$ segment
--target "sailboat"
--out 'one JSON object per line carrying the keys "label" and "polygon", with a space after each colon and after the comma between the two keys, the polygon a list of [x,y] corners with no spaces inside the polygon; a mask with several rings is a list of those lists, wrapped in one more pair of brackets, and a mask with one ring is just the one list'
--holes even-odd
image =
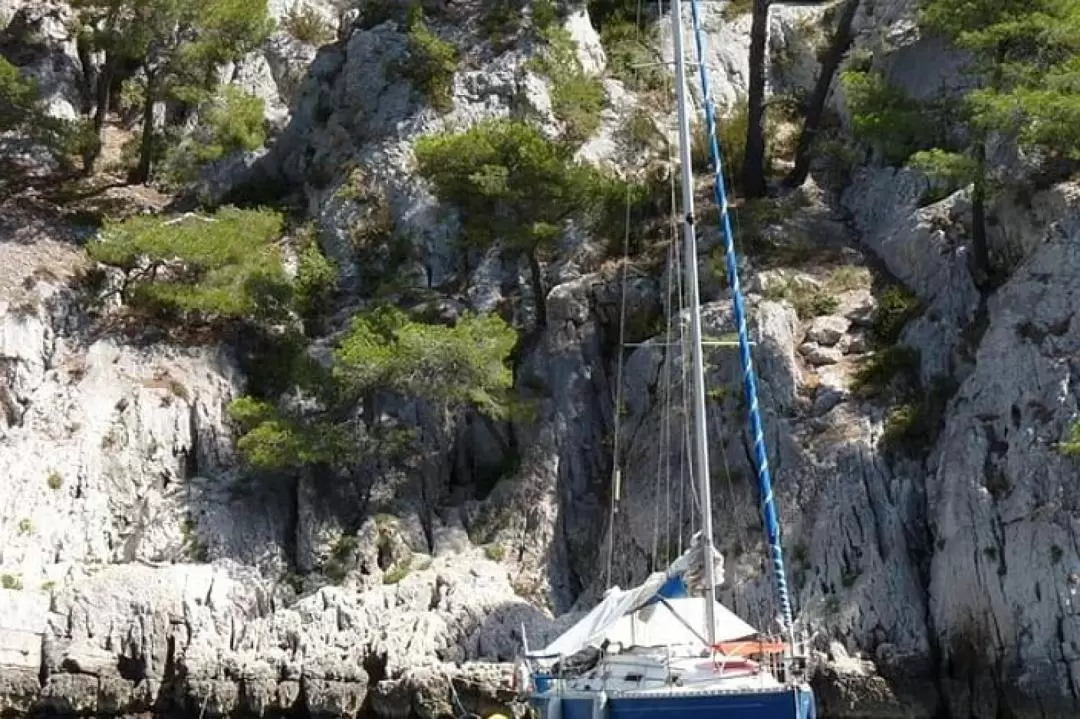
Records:
{"label": "sailboat", "polygon": [[712,717],[727,719],[816,719],[815,697],[805,678],[805,647],[797,641],[786,580],[778,521],[762,425],[718,144],[697,0],[690,0],[706,125],[715,176],[715,194],[725,242],[728,284],[732,298],[762,509],[779,609],[778,631],[773,635],[757,630],[716,600],[716,587],[723,582],[723,558],[713,546],[710,478],[706,426],[703,349],[698,282],[694,200],[681,0],[671,2],[683,221],[683,267],[690,319],[693,461],[700,498],[701,530],[694,536],[690,548],[667,567],[631,589],[610,588],[597,606],[545,648],[529,651],[527,644],[517,674],[519,689],[541,719],[633,719],[660,716],[670,719]]}

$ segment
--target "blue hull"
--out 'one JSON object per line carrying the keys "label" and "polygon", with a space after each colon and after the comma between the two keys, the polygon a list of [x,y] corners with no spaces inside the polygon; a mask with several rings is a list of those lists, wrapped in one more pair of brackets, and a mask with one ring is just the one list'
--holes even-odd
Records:
{"label": "blue hull", "polygon": [[[732,693],[706,695],[610,697],[598,715],[594,715],[594,702],[591,697],[577,696],[539,695],[532,702],[541,719],[651,719],[661,716],[666,719],[817,719],[813,692],[807,688],[760,692]],[[551,706],[555,701],[561,705],[558,710]]]}

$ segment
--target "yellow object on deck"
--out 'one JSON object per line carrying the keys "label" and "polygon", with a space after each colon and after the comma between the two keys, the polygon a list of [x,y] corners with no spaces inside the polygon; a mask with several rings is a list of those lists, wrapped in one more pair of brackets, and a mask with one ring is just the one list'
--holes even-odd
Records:
{"label": "yellow object on deck", "polygon": [[494,713],[487,716],[486,719],[511,719],[508,717],[500,713]]}

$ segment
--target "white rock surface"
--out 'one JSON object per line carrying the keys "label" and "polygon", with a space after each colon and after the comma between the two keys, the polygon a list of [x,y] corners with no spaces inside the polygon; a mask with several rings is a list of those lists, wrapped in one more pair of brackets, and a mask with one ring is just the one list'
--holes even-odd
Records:
{"label": "white rock surface", "polygon": [[[0,703],[18,712],[131,714],[150,711],[156,702],[206,715],[299,713],[356,716],[367,701],[379,717],[434,716],[450,705],[451,686],[475,712],[495,701],[505,666],[456,667],[463,660],[507,661],[518,651],[522,622],[534,646],[556,629],[548,614],[586,604],[603,590],[605,542],[614,541],[613,581],[632,584],[693,531],[691,486],[680,458],[680,374],[664,389],[679,352],[649,342],[629,353],[620,389],[612,349],[621,303],[619,283],[587,263],[589,237],[567,238],[574,250],[551,267],[547,325],[514,368],[519,388],[536,401],[536,421],[513,427],[517,468],[481,492],[474,467],[508,459],[500,445],[507,428],[471,425],[462,432],[458,477],[426,546],[407,474],[388,472],[372,491],[395,516],[364,516],[355,488],[329,487],[316,475],[240,491],[225,406],[244,386],[231,356],[216,348],[190,350],[96,334],[57,269],[77,260],[74,246],[30,223],[0,214],[0,475],[0,600]],[[921,349],[923,379],[947,374],[961,381],[929,458],[886,459],[880,447],[888,405],[851,396],[852,370],[877,304],[868,288],[844,292],[835,315],[803,324],[787,305],[750,298],[755,368],[796,608],[827,658],[815,683],[829,716],[934,716],[941,700],[955,716],[1073,717],[1080,670],[1074,600],[1080,569],[1076,529],[1078,464],[1055,450],[1078,417],[1080,190],[1068,183],[1034,195],[1029,207],[1004,196],[994,202],[993,251],[1017,261],[1013,276],[984,302],[967,269],[968,199],[963,192],[922,208],[926,179],[906,170],[861,168],[843,197],[858,242],[919,298],[926,311],[905,330],[904,341]],[[530,48],[512,48],[497,58],[471,57],[454,79],[452,112],[440,117],[391,71],[405,49],[404,36],[388,23],[364,32],[339,27],[340,43],[315,51],[278,34],[262,52],[231,69],[231,78],[267,99],[271,119],[285,127],[269,152],[235,161],[206,190],[219,198],[241,177],[258,172],[303,194],[327,250],[341,259],[352,290],[363,290],[364,270],[347,245],[349,225],[370,208],[371,199],[338,194],[357,164],[418,252],[407,273],[418,286],[438,286],[458,273],[457,221],[413,173],[411,144],[422,134],[528,110],[550,134],[558,130],[547,82],[526,70]],[[745,421],[741,367],[730,349],[708,352],[709,423],[718,540],[729,561],[723,601],[763,628],[774,614]],[[957,73],[951,53],[918,55],[931,44],[912,32],[915,2],[877,2],[860,13],[858,42],[916,94]],[[802,90],[813,80],[816,8],[775,6],[769,23],[774,91]],[[532,300],[516,266],[492,251],[476,261],[457,305],[509,309],[519,325],[530,328]],[[716,96],[728,106],[745,91],[748,17],[726,23],[717,4],[703,3]],[[615,129],[639,101],[616,81],[605,80],[611,107],[579,156],[619,166]],[[848,231],[815,195],[810,208],[776,229],[846,243]],[[659,314],[663,280],[645,275],[630,280],[627,308],[644,327]],[[578,11],[567,20],[585,70],[598,73],[607,61],[586,16]],[[800,267],[743,278],[754,294],[782,286],[827,287]],[[623,498],[615,528],[606,527],[617,399]],[[710,335],[733,331],[729,303],[708,302],[703,321]],[[77,84],[61,61],[51,97],[61,115]],[[30,64],[34,73],[72,52],[50,29],[51,46]],[[341,586],[314,586],[317,570],[340,570]],[[461,689],[471,676],[484,686],[471,694]]]}

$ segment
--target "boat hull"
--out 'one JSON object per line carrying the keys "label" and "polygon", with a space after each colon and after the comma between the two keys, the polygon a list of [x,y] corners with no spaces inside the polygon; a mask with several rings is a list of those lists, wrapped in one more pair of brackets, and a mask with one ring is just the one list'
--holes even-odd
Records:
{"label": "boat hull", "polygon": [[816,719],[814,695],[808,687],[759,691],[683,693],[679,692],[619,694],[608,696],[602,701],[599,694],[553,694],[535,696],[532,702],[540,719],[679,719]]}

